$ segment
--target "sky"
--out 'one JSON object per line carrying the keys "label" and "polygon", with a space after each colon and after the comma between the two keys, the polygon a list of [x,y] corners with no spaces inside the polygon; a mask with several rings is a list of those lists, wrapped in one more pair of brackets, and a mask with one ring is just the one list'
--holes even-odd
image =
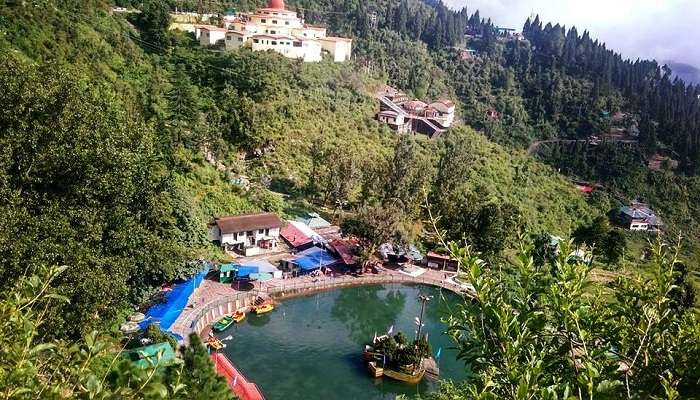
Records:
{"label": "sky", "polygon": [[470,14],[478,9],[482,18],[490,18],[499,26],[521,29],[527,17],[533,14],[539,14],[543,24],[550,22],[563,24],[567,27],[576,26],[579,33],[588,30],[593,38],[597,38],[606,43],[609,49],[613,49],[630,58],[638,58],[655,59],[660,62],[671,61],[690,64],[700,69],[700,0],[442,0],[448,6],[459,9],[466,6]]}

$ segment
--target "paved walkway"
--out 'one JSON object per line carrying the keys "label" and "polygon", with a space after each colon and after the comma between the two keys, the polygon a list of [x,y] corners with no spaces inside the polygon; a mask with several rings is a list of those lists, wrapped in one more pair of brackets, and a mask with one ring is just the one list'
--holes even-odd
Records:
{"label": "paved walkway", "polygon": [[321,276],[317,277],[305,276],[287,279],[275,279],[261,283],[224,284],[211,280],[204,280],[201,285],[190,297],[188,304],[173,325],[171,331],[183,337],[185,341],[203,315],[218,308],[223,304],[239,301],[244,304],[249,304],[258,297],[279,299],[306,294],[310,292],[331,290],[335,288],[344,287],[392,283],[424,284],[443,288],[458,293],[469,295],[468,286],[456,284],[451,280],[455,274],[429,269],[419,276],[414,277],[401,273],[397,270],[382,268],[378,274],[366,274],[355,276],[335,273],[331,276]]}

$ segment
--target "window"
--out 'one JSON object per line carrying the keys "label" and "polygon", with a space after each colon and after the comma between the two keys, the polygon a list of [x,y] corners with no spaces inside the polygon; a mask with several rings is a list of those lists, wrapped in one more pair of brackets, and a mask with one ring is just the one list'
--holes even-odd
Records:
{"label": "window", "polygon": [[272,44],[273,45],[277,45],[277,42],[276,41],[272,41],[271,45]]}
{"label": "window", "polygon": [[254,231],[249,231],[245,234],[248,236],[252,236],[254,235]]}
{"label": "window", "polygon": [[268,228],[269,229],[265,229],[265,235],[268,236],[270,235],[270,229]]}
{"label": "window", "polygon": [[293,47],[302,47],[302,42],[294,42],[293,45]]}
{"label": "window", "polygon": [[285,25],[289,25],[291,23],[289,21],[285,21]]}
{"label": "window", "polygon": [[274,24],[278,24],[278,21],[276,20],[272,20],[273,25]]}
{"label": "window", "polygon": [[261,23],[265,23],[268,21],[265,19],[261,19]]}
{"label": "window", "polygon": [[241,37],[239,37],[238,40],[238,42],[243,42],[243,38]]}
{"label": "window", "polygon": [[259,229],[258,232],[258,234],[262,234],[260,235],[264,234],[265,230],[264,232],[264,229]]}
{"label": "window", "polygon": [[238,233],[233,233],[233,240],[236,241],[238,240]]}
{"label": "window", "polygon": [[255,43],[259,43],[259,39],[254,39],[253,42]]}
{"label": "window", "polygon": [[272,34],[276,34],[276,31],[272,30],[270,30],[269,33]]}

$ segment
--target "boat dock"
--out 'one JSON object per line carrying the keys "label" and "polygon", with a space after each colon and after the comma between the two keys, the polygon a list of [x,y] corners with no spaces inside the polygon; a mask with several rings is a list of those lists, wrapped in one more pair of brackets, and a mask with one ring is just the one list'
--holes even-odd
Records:
{"label": "boat dock", "polygon": [[262,393],[256,384],[249,382],[245,376],[236,368],[224,354],[220,353],[212,353],[211,358],[214,363],[217,374],[225,378],[232,392],[239,398],[243,400],[264,400]]}

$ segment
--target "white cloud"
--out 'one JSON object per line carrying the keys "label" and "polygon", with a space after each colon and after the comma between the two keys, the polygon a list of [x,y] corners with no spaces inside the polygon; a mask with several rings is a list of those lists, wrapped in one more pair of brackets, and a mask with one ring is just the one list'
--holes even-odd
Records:
{"label": "white cloud", "polygon": [[605,42],[611,48],[630,58],[653,58],[660,61],[671,60],[692,64],[700,67],[700,0],[493,0],[443,0],[446,4],[454,8],[461,8],[466,5],[470,13],[479,8],[482,17],[489,18],[499,25],[521,28],[526,18],[532,14],[539,14],[543,22],[560,23],[568,27],[576,26],[579,31],[589,30],[593,37]]}

